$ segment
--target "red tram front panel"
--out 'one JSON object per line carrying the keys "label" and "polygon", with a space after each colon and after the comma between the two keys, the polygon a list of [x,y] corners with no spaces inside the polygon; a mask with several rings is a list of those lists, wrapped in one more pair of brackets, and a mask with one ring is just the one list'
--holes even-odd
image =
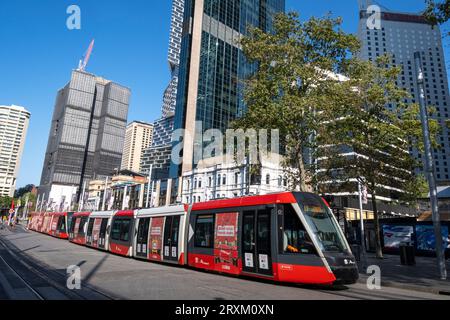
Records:
{"label": "red tram front panel", "polygon": [[134,225],[134,211],[118,211],[114,216],[112,220],[110,236],[110,243],[109,247],[111,253],[129,257],[133,256],[132,255],[132,245]]}
{"label": "red tram front panel", "polygon": [[85,245],[86,243],[86,228],[89,217],[91,213],[89,212],[85,212],[81,213],[75,213],[72,218],[71,224],[69,232],[69,240],[74,243],[81,245]]}
{"label": "red tram front panel", "polygon": [[62,239],[68,239],[69,237],[67,227],[68,213],[52,213],[51,227],[50,228],[49,235],[53,236],[54,237]]}

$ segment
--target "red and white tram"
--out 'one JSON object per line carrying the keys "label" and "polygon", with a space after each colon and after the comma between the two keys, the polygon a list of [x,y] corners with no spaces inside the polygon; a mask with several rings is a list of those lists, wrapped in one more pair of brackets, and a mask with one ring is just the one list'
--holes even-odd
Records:
{"label": "red and white tram", "polygon": [[[191,205],[183,205],[131,211],[80,213],[74,214],[69,234],[71,241],[117,254],[147,260],[182,265],[215,272],[266,279],[278,282],[331,285],[338,283],[348,284],[355,283],[359,277],[355,259],[340,227],[327,203],[319,196],[308,193],[288,193],[213,201]],[[36,225],[36,219],[32,219],[32,225]]]}

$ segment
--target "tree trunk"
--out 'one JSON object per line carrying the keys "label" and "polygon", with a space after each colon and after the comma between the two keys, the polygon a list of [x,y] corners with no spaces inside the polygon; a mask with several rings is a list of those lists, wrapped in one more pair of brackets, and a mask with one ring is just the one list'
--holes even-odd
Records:
{"label": "tree trunk", "polygon": [[375,184],[372,184],[372,201],[374,216],[374,226],[376,238],[376,257],[379,259],[383,259],[383,255],[381,243],[381,236],[379,218],[377,207],[376,198],[376,189]]}
{"label": "tree trunk", "polygon": [[298,155],[298,167],[300,179],[299,183],[300,191],[303,192],[313,192],[312,186],[310,184],[310,180],[308,179],[308,175],[305,167],[303,155],[301,151],[297,153]]}

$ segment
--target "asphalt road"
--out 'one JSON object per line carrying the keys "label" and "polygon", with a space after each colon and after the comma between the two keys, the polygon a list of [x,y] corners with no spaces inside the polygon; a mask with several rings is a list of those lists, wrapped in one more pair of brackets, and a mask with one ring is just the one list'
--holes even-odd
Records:
{"label": "asphalt road", "polygon": [[[338,289],[328,289],[276,284],[226,276],[177,267],[125,258],[90,249],[26,230],[19,227],[14,231],[0,230],[0,299],[60,300],[67,299],[87,300],[114,299],[153,300],[323,300],[371,300],[450,299],[450,297],[386,287],[379,290],[370,290],[362,283]],[[66,284],[68,266],[80,266],[82,279],[82,290],[68,290]]]}

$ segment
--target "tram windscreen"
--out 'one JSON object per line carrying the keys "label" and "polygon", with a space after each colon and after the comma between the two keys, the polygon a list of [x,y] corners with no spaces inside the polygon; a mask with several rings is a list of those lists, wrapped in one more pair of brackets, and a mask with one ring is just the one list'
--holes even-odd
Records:
{"label": "tram windscreen", "polygon": [[325,252],[343,252],[348,249],[345,241],[339,229],[340,227],[333,218],[331,212],[320,197],[313,194],[301,194],[300,197],[299,205],[304,215],[306,220],[321,248]]}

